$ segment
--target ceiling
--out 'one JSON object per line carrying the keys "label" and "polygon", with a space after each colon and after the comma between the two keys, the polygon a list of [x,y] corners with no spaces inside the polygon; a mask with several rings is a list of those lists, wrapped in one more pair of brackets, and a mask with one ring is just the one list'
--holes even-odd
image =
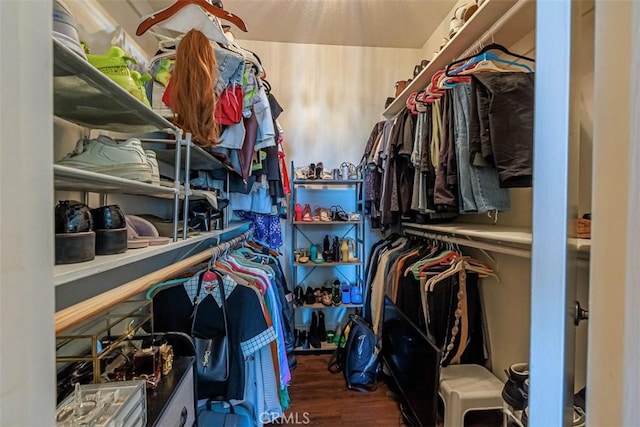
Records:
{"label": "ceiling", "polygon": [[[455,4],[455,0],[223,0],[224,9],[242,18],[249,29],[247,34],[232,26],[232,32],[237,39],[279,42],[400,48],[421,48],[428,37],[449,13]],[[141,16],[160,10],[174,3],[176,0],[98,0],[99,5],[110,15],[128,32],[133,35]]]}

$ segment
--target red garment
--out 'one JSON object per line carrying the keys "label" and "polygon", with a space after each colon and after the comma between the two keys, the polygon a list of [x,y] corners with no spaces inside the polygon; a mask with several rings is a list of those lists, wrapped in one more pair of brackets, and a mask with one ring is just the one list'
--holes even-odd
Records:
{"label": "red garment", "polygon": [[[214,115],[216,122],[222,125],[230,125],[239,123],[242,118],[242,107],[243,95],[242,88],[240,85],[236,85],[232,88],[226,88],[220,96],[215,106]],[[164,104],[173,109],[173,106],[171,102],[171,92],[173,88],[172,79],[171,77],[162,96],[162,100]]]}
{"label": "red garment", "polygon": [[285,195],[291,195],[291,190],[289,176],[285,156],[282,145],[283,139],[281,135],[278,141],[278,156],[280,164],[281,179],[283,186],[283,190]]}
{"label": "red garment", "polygon": [[239,84],[232,87],[228,87],[222,92],[216,104],[214,114],[216,122],[222,125],[230,125],[239,123],[242,118],[243,100],[243,93],[242,88]]}

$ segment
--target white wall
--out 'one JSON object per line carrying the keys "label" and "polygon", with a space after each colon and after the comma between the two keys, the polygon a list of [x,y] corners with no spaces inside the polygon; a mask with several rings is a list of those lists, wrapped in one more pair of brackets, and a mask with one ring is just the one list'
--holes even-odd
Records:
{"label": "white wall", "polygon": [[55,405],[53,260],[53,225],[52,168],[50,159],[52,155],[52,115],[51,4],[50,0],[0,1],[0,49],[2,56],[0,68],[0,139],[0,294],[0,426],[48,426],[53,424]]}
{"label": "white wall", "polygon": [[410,77],[410,72],[419,59],[416,49],[401,49],[258,42],[237,39],[240,45],[257,53],[266,69],[267,75],[266,80],[271,84],[274,95],[285,110],[279,119],[285,133],[285,149],[288,160],[300,165],[323,161],[325,167],[334,168],[344,161],[358,163],[373,125],[380,120],[386,98],[393,95],[395,81]]}

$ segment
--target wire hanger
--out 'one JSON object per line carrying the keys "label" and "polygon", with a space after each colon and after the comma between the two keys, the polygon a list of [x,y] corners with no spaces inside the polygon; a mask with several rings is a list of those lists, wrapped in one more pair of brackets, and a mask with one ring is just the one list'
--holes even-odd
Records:
{"label": "wire hanger", "polygon": [[145,18],[138,26],[136,31],[136,35],[141,36],[152,27],[171,18],[182,10],[185,6],[192,5],[197,5],[204,11],[219,18],[230,22],[243,31],[247,33],[247,27],[243,20],[239,17],[223,9],[213,5],[204,0],[177,0],[175,3],[168,7],[152,14]]}

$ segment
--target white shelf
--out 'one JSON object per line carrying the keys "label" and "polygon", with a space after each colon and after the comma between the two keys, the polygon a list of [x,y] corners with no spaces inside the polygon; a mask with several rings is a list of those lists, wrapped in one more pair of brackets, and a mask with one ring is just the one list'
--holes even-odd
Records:
{"label": "white shelf", "polygon": [[54,101],[54,115],[63,119],[88,128],[130,133],[163,130],[173,131],[177,128],[170,122],[152,110],[93,66],[57,40],[53,38],[54,75],[53,79]]}
{"label": "white shelf", "polygon": [[403,109],[410,94],[424,89],[429,83],[434,73],[462,56],[468,48],[472,46],[510,9],[520,3],[524,5],[502,26],[496,29],[493,35],[494,41],[507,46],[521,39],[528,33],[535,29],[535,0],[486,0],[474,14],[447,44],[411,82],[405,89],[387,108],[382,114],[386,117],[392,117]]}
{"label": "white shelf", "polygon": [[205,240],[218,237],[233,231],[237,231],[243,227],[248,227],[248,222],[233,223],[227,228],[223,230],[208,232],[182,240],[164,245],[155,246],[139,249],[129,249],[125,253],[112,255],[99,255],[92,261],[81,263],[58,265],[54,266],[54,285],[58,286],[130,264],[142,261],[183,247],[196,244]]}
{"label": "white shelf", "polygon": [[121,193],[145,195],[175,195],[178,191],[174,188],[151,184],[93,172],[61,165],[53,165],[54,175],[54,186],[56,190],[83,191],[101,193]]}

